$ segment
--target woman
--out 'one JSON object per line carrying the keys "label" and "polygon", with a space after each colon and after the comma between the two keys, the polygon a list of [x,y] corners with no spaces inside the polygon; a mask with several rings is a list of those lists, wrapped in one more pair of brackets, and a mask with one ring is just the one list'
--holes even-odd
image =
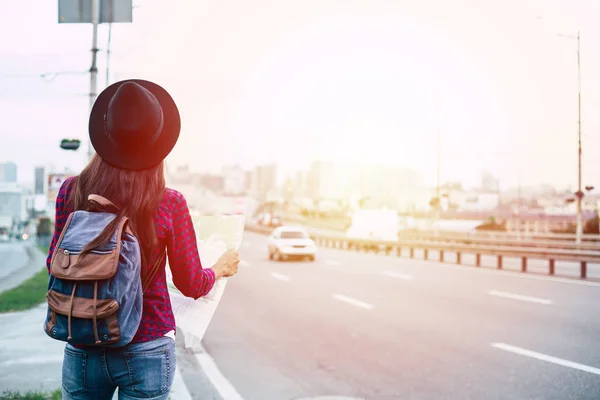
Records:
{"label": "woman", "polygon": [[[174,283],[184,295],[195,298],[202,297],[210,291],[217,279],[234,275],[238,270],[239,255],[231,250],[224,254],[212,268],[202,268],[199,256],[194,228],[185,198],[176,191],[165,187],[164,158],[171,152],[179,136],[180,120],[178,109],[170,95],[158,85],[144,80],[129,80],[113,84],[100,94],[91,112],[89,126],[90,140],[97,153],[79,176],[66,180],[61,187],[57,197],[55,230],[47,261],[48,269],[55,248],[70,212],[85,209],[90,194],[96,194],[111,200],[119,209],[120,216],[127,216],[140,242],[143,272],[149,270],[166,248]],[[167,288],[165,266],[167,261],[163,258],[160,267],[144,294],[142,316],[139,328],[131,343],[121,348],[103,348],[66,345],[64,355],[62,374],[63,399],[111,399],[118,386],[120,399],[167,399],[173,380],[175,369],[175,322]]]}

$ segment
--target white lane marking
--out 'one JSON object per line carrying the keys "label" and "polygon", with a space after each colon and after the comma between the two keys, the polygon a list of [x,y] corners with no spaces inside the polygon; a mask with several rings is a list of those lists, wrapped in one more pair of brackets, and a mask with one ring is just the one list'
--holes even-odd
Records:
{"label": "white lane marking", "polygon": [[329,265],[337,266],[341,265],[341,262],[332,260],[329,260],[325,262]]}
{"label": "white lane marking", "polygon": [[503,343],[491,343],[492,347],[509,352],[520,355],[555,364],[598,375],[600,375],[600,368],[593,367],[566,360],[536,352],[514,346]]}
{"label": "white lane marking", "polygon": [[386,271],[382,272],[383,275],[395,278],[397,278],[405,280],[414,280],[414,277],[410,275],[406,274],[399,273],[391,271]]}
{"label": "white lane marking", "polygon": [[285,275],[274,272],[273,271],[270,275],[274,278],[283,281],[291,281],[291,278]]}
{"label": "white lane marking", "polygon": [[373,305],[341,294],[334,294],[333,297],[335,299],[355,306],[361,308],[368,310],[369,310],[373,309]]}
{"label": "white lane marking", "polygon": [[240,267],[244,268],[251,267],[251,264],[248,262],[244,260],[241,260],[239,264]]}
{"label": "white lane marking", "polygon": [[195,356],[203,371],[223,399],[232,400],[243,400],[242,396],[237,391],[234,387],[221,372],[212,357],[208,354],[204,348],[200,344],[200,352],[196,353]]}
{"label": "white lane marking", "polygon": [[553,304],[551,300],[539,298],[520,295],[512,293],[505,292],[493,290],[490,290],[488,293],[489,295],[494,296],[524,301],[542,304],[548,305]]}

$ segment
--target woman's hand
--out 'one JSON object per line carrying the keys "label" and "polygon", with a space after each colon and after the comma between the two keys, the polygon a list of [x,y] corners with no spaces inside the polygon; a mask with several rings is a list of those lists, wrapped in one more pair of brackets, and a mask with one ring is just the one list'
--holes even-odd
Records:
{"label": "woman's hand", "polygon": [[238,265],[240,261],[239,254],[237,251],[229,250],[220,257],[212,268],[214,270],[217,279],[224,277],[229,277],[235,275],[238,271]]}

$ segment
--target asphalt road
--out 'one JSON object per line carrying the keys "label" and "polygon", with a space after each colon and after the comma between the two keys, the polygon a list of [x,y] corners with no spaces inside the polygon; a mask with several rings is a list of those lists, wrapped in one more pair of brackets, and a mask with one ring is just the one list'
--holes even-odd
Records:
{"label": "asphalt road", "polygon": [[367,399],[487,399],[537,399],[600,399],[600,284],[481,269],[380,255],[321,248],[315,262],[276,262],[267,260],[266,237],[246,232],[241,252],[245,265],[230,283],[204,340],[204,345],[223,374],[244,400],[284,400],[315,396],[349,396]]}
{"label": "asphalt road", "polygon": [[45,255],[38,250],[33,242],[15,241],[9,242],[0,242],[0,292],[10,289],[18,285],[23,281],[31,276],[45,266]]}

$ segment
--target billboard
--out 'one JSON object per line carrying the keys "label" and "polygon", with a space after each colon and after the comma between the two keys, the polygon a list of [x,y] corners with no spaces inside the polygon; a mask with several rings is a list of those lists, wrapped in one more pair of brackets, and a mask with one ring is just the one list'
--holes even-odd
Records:
{"label": "billboard", "polygon": [[74,175],[69,174],[60,173],[48,174],[48,201],[52,203],[56,201],[57,195],[64,181]]}

